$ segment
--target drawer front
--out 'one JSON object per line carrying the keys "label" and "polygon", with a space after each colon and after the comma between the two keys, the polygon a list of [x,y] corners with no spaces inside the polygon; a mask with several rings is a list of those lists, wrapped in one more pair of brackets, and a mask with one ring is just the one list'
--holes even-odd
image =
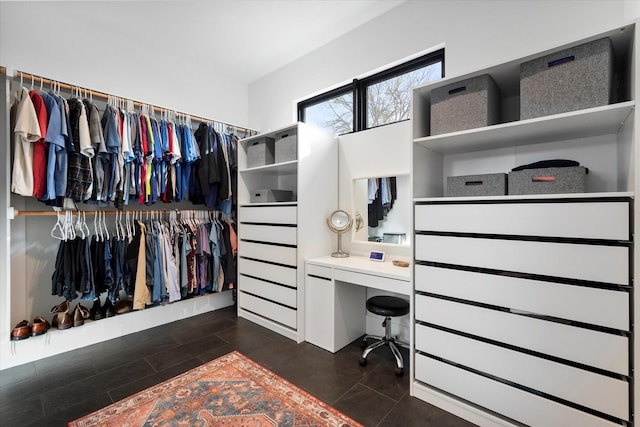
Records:
{"label": "drawer front", "polygon": [[527,425],[542,427],[574,426],[587,427],[613,427],[619,425],[595,416],[502,383],[430,358],[423,355],[415,355],[415,375],[416,379],[430,385],[463,398]]}
{"label": "drawer front", "polygon": [[627,382],[522,353],[428,327],[423,325],[416,325],[416,349],[430,354],[527,387],[573,402],[622,419],[627,419],[629,414],[629,386]]}
{"label": "drawer front", "polygon": [[248,224],[241,224],[239,228],[240,238],[246,240],[293,245],[297,245],[297,228],[289,226],[260,225]]}
{"label": "drawer front", "polygon": [[296,248],[287,247],[251,242],[240,240],[239,243],[238,254],[243,257],[252,258],[263,261],[273,262],[294,267],[297,265],[296,252]]}
{"label": "drawer front", "polygon": [[629,251],[628,247],[528,241],[423,235],[417,235],[415,254],[417,260],[445,263],[551,276],[625,285],[629,285]]}
{"label": "drawer front", "polygon": [[332,272],[332,268],[328,267],[315,265],[316,264],[306,263],[306,275],[312,275],[322,277],[328,279],[332,279],[333,275]]}
{"label": "drawer front", "polygon": [[289,288],[284,286],[267,282],[240,274],[239,279],[239,289],[244,292],[253,294],[288,306],[292,308],[297,308],[297,294],[296,289]]}
{"label": "drawer front", "polygon": [[411,283],[408,281],[404,281],[375,275],[343,270],[335,267],[334,275],[335,281],[342,281],[372,288],[381,289],[405,295],[410,295],[411,291]]}
{"label": "drawer front", "polygon": [[239,257],[238,260],[238,271],[240,274],[252,276],[262,279],[275,282],[295,288],[297,287],[297,269],[292,267],[286,267],[252,260]]}
{"label": "drawer front", "polygon": [[630,327],[629,316],[629,292],[569,285],[558,283],[526,279],[421,265],[415,265],[415,290],[524,311],[628,331]]}
{"label": "drawer front", "polygon": [[629,342],[627,337],[572,326],[485,308],[419,295],[415,296],[415,318],[419,321],[441,326],[504,343],[573,361],[628,376],[628,348]]}
{"label": "drawer front", "polygon": [[294,329],[296,328],[296,310],[262,299],[256,297],[245,293],[241,289],[238,293],[238,304],[240,308],[252,312],[265,318],[279,323]]}
{"label": "drawer front", "polygon": [[244,206],[239,208],[238,218],[241,223],[246,222],[272,224],[297,224],[297,206]]}
{"label": "drawer front", "polygon": [[461,232],[556,237],[629,240],[629,202],[585,202],[583,203],[513,203],[491,204],[461,204],[451,205],[445,204],[415,205],[415,230],[422,231]]}

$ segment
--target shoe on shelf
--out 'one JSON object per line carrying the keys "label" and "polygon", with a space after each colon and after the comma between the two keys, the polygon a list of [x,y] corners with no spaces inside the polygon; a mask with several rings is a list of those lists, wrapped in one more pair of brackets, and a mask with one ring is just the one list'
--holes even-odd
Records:
{"label": "shoe on shelf", "polygon": [[114,306],[109,297],[107,297],[103,306],[102,309],[104,316],[108,318],[116,315]]}
{"label": "shoe on shelf", "polygon": [[28,338],[31,334],[31,326],[27,320],[22,320],[14,327],[11,333],[11,340],[13,341],[22,340]]}
{"label": "shoe on shelf", "polygon": [[120,300],[114,305],[115,311],[115,313],[119,315],[122,314],[132,311],[133,306],[132,301],[128,300]]}
{"label": "shoe on shelf", "polygon": [[84,320],[89,318],[90,316],[90,311],[85,307],[78,303],[75,308],[73,312],[73,326],[76,327],[80,326],[84,324]]}
{"label": "shoe on shelf", "polygon": [[[45,318],[41,316],[36,316],[32,322],[31,335],[36,336],[41,335],[47,332],[50,327],[49,322]],[[53,317],[57,317],[57,313],[56,315]]]}
{"label": "shoe on shelf", "polygon": [[56,306],[52,307],[51,313],[55,313],[52,322],[52,324],[56,325],[59,330],[67,329],[73,326],[73,322],[70,314],[69,313],[69,301],[65,300],[65,301]]}
{"label": "shoe on shelf", "polygon": [[103,318],[103,312],[101,307],[99,298],[95,298],[92,308],[90,310],[90,319],[93,320],[99,320]]}

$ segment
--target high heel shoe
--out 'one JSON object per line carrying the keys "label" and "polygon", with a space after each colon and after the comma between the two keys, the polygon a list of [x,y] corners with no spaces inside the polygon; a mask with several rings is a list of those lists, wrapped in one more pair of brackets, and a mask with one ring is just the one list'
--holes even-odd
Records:
{"label": "high heel shoe", "polygon": [[51,313],[55,313],[52,323],[56,325],[58,329],[62,330],[67,329],[73,326],[73,322],[70,314],[69,313],[69,303],[66,299],[65,301],[56,306],[52,307]]}
{"label": "high heel shoe", "polygon": [[75,308],[73,314],[73,326],[76,327],[80,326],[84,324],[84,320],[89,318],[90,316],[90,311],[79,303],[78,303]]}

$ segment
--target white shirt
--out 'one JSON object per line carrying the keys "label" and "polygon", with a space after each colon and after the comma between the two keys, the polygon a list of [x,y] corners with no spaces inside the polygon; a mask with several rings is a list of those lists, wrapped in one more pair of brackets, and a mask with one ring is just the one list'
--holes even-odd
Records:
{"label": "white shirt", "polygon": [[40,139],[41,135],[38,120],[34,106],[29,96],[29,92],[26,88],[22,87],[14,93],[16,109],[16,114],[14,130],[14,152],[11,191],[24,196],[33,196],[34,185],[33,172],[33,163],[34,143]]}

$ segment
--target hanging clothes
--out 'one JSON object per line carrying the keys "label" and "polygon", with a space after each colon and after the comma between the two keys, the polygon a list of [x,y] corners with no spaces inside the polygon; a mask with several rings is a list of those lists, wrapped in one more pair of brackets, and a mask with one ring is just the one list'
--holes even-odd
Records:
{"label": "hanging clothes", "polygon": [[67,201],[91,203],[101,207],[114,206],[121,211],[133,198],[142,204],[150,205],[158,202],[171,203],[189,200],[194,204],[220,210],[229,215],[235,212],[237,187],[236,178],[236,137],[219,131],[209,124],[201,123],[194,133],[189,120],[179,124],[164,117],[160,121],[151,115],[132,112],[114,106],[110,101],[101,112],[92,100],[73,98],[67,100],[52,92],[46,93],[22,87],[12,95],[11,120],[11,142],[13,149],[11,191],[17,194],[36,198],[49,205],[59,207],[70,205]]}
{"label": "hanging clothes", "polygon": [[14,193],[25,196],[32,196],[34,192],[34,179],[33,175],[34,153],[34,143],[41,139],[41,133],[37,115],[32,101],[26,88],[22,87],[13,96],[14,101],[12,107],[11,124],[14,150],[11,189]]}
{"label": "hanging clothes", "polygon": [[93,183],[93,174],[91,160],[93,157],[94,151],[91,142],[89,127],[86,113],[84,105],[79,99],[74,98],[69,101],[69,112],[71,131],[73,142],[73,150],[68,153],[67,191],[65,196],[76,202],[81,202],[89,199],[91,195]]}

